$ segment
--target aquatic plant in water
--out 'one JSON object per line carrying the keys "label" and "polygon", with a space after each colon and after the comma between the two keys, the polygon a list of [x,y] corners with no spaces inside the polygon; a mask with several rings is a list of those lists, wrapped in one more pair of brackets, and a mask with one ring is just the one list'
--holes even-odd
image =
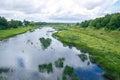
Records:
{"label": "aquatic plant in water", "polygon": [[83,62],[86,60],[87,60],[87,56],[84,54],[80,54],[78,55]]}
{"label": "aquatic plant in water", "polygon": [[64,64],[65,58],[60,58],[56,61],[55,62],[55,66],[58,67],[62,68]]}
{"label": "aquatic plant in water", "polygon": [[52,40],[50,38],[44,39],[46,38],[41,38],[39,39],[42,45],[43,49],[45,49],[49,47],[51,43]]}
{"label": "aquatic plant in water", "polygon": [[62,74],[62,80],[79,80],[78,76],[75,74],[77,73],[75,73],[73,68],[69,66],[65,66],[65,67]]}
{"label": "aquatic plant in water", "polygon": [[42,64],[38,66],[40,72],[46,72],[47,70],[47,73],[53,72],[53,70],[52,63],[48,63],[50,64]]}
{"label": "aquatic plant in water", "polygon": [[0,73],[4,73],[3,72],[5,73],[10,71],[10,69],[8,68],[0,68]]}

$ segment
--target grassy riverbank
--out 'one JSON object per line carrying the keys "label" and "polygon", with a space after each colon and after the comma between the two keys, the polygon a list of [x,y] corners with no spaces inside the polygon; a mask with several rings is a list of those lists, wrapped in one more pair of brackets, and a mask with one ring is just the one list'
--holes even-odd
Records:
{"label": "grassy riverbank", "polygon": [[30,27],[23,27],[15,28],[4,30],[0,30],[0,40],[1,40],[14,36],[18,34],[20,34],[32,29],[35,29],[37,27],[32,27],[28,26]]}
{"label": "grassy riverbank", "polygon": [[68,28],[59,32],[55,33],[54,35],[58,37],[59,37],[60,40],[64,43],[66,43],[71,46],[75,46],[79,49],[83,51],[85,51],[89,52],[91,59],[91,61],[96,63],[102,68],[105,70],[104,76],[108,77],[109,79],[116,80],[120,80],[120,31],[114,30],[116,31],[107,31],[103,29],[95,29],[91,28],[87,27],[89,28]]}

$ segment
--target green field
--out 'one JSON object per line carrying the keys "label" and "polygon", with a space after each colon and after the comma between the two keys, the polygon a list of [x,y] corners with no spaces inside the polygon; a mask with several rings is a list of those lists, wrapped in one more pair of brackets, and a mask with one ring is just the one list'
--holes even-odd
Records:
{"label": "green field", "polygon": [[23,33],[27,31],[35,28],[36,27],[29,27],[31,26],[27,27],[14,28],[6,30],[0,30],[0,40],[2,40],[16,35],[19,34]]}
{"label": "green field", "polygon": [[104,76],[108,77],[110,79],[116,80],[120,80],[120,31],[115,30],[111,31],[107,31],[101,28],[102,29],[95,29],[91,27],[85,28],[73,28],[71,27],[67,28],[54,34],[54,36],[57,36],[61,42],[66,43],[70,46],[75,46],[79,49],[83,51],[89,52],[91,60],[91,61],[96,63],[102,68],[105,70]]}

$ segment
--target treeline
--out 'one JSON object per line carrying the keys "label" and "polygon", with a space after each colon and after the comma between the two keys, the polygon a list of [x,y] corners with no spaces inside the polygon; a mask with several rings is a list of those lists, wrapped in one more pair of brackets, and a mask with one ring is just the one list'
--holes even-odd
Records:
{"label": "treeline", "polygon": [[4,17],[0,17],[0,30],[2,30],[12,28],[16,28],[24,26],[30,26],[28,25],[34,26],[36,24],[32,21],[30,21],[24,20],[25,21],[13,20],[13,19],[9,21],[5,18]]}
{"label": "treeline", "polygon": [[[49,25],[47,26],[53,25],[51,26],[56,25],[69,25],[70,23],[62,23],[50,22],[37,22],[34,24],[39,25],[44,25],[42,26]],[[73,23],[71,23],[71,24],[72,24]]]}
{"label": "treeline", "polygon": [[116,13],[114,14],[110,14],[112,15],[108,14],[104,16],[106,17],[97,18],[93,20],[87,20],[83,22],[79,23],[81,24],[77,23],[76,25],[80,25],[81,27],[85,27],[92,26],[96,28],[96,29],[103,28],[107,29],[112,30],[120,29],[120,13]]}

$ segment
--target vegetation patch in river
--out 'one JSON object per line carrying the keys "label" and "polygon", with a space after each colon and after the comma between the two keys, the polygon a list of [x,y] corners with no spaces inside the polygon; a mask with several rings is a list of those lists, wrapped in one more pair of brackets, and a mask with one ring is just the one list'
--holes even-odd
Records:
{"label": "vegetation patch in river", "polygon": [[60,58],[56,61],[55,62],[55,66],[58,67],[62,68],[64,65],[65,58]]}
{"label": "vegetation patch in river", "polygon": [[5,73],[10,71],[10,69],[8,68],[0,68],[0,73],[4,73],[3,72]]}
{"label": "vegetation patch in river", "polygon": [[31,42],[31,45],[33,45],[33,42]]}
{"label": "vegetation patch in river", "polygon": [[83,62],[86,60],[87,60],[87,56],[84,54],[80,54],[78,55]]}
{"label": "vegetation patch in river", "polygon": [[0,75],[0,80],[8,80],[7,77],[8,76]]}
{"label": "vegetation patch in river", "polygon": [[62,80],[79,80],[79,79],[76,73],[75,73],[73,68],[69,66],[65,66],[65,67],[62,74]]}
{"label": "vegetation patch in river", "polygon": [[42,72],[46,72],[47,70],[47,73],[53,72],[53,68],[52,63],[48,63],[50,64],[42,64],[37,67],[39,67],[39,71]]}
{"label": "vegetation patch in river", "polygon": [[44,39],[46,38],[41,38],[39,39],[42,45],[43,49],[45,49],[49,47],[52,41],[50,38]]}

